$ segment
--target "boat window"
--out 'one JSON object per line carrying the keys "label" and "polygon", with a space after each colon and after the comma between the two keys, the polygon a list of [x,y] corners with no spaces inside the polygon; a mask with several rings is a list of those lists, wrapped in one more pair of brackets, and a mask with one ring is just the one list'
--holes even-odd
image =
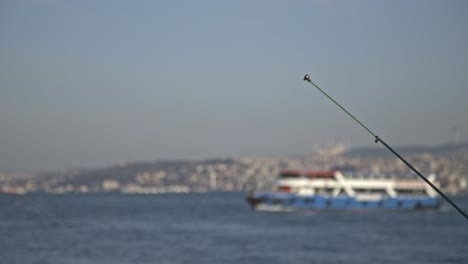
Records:
{"label": "boat window", "polygon": [[316,194],[321,195],[331,195],[334,189],[332,188],[317,188],[316,190]]}
{"label": "boat window", "polygon": [[324,175],[314,175],[312,176],[308,176],[308,178],[313,179],[334,179],[334,176]]}
{"label": "boat window", "polygon": [[279,176],[282,178],[300,178],[301,176],[300,174],[294,173],[283,173]]}
{"label": "boat window", "polygon": [[364,189],[358,188],[354,190],[357,193],[377,193],[375,194],[380,193],[387,193],[385,189]]}
{"label": "boat window", "polygon": [[397,189],[395,190],[398,194],[403,195],[422,195],[420,196],[426,195],[426,191],[424,190],[415,190],[401,189]]}
{"label": "boat window", "polygon": [[292,188],[291,190],[291,187],[287,186],[279,186],[278,189],[279,192],[291,192]]}
{"label": "boat window", "polygon": [[337,195],[339,196],[340,195],[346,195],[346,191],[345,193],[344,189],[340,189]]}

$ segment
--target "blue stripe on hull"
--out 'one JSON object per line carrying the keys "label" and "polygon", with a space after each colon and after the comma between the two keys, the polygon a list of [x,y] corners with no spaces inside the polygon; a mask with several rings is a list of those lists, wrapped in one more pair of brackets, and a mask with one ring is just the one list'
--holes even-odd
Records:
{"label": "blue stripe on hull", "polygon": [[384,200],[382,204],[383,204],[383,208],[388,209],[398,209],[399,207],[399,203],[398,199],[393,198],[389,198],[389,199]]}
{"label": "blue stripe on hull", "polygon": [[256,205],[261,204],[269,206],[279,206],[290,209],[304,210],[305,209],[320,210],[329,209],[333,210],[356,209],[375,209],[398,210],[429,209],[438,208],[441,203],[440,199],[428,197],[408,197],[386,198],[376,201],[359,201],[352,197],[340,196],[336,197],[318,196],[297,196],[293,194],[277,193],[257,193],[252,197],[257,200]]}

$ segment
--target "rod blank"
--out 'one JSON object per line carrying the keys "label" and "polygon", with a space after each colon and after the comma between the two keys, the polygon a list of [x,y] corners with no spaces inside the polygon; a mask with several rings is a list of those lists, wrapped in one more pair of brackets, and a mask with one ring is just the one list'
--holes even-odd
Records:
{"label": "rod blank", "polygon": [[311,81],[310,76],[306,74],[303,79],[311,84],[316,88],[334,103],[347,114],[370,134],[375,138],[375,143],[379,142],[383,145],[402,161],[406,165],[422,179],[429,185],[451,205],[462,215],[468,220],[468,215],[459,207],[446,195],[438,188],[431,182],[420,172],[405,159],[397,152],[378,136],[373,132],[353,115],[342,106],[318,86],[313,82]]}

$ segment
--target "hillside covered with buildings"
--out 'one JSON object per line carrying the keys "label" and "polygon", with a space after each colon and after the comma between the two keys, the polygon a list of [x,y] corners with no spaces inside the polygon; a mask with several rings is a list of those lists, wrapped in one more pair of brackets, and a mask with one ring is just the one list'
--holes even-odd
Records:
{"label": "hillside covered with buildings", "polygon": [[[213,191],[220,192],[245,191],[252,189],[268,189],[271,185],[280,171],[286,169],[329,170],[338,170],[366,175],[382,175],[390,177],[417,177],[403,163],[383,149],[373,148],[347,150],[342,145],[319,150],[311,155],[279,158],[241,158],[215,159],[200,161],[163,161],[120,163],[110,167],[90,169],[79,169],[46,173],[0,172],[0,192],[20,194],[34,192],[59,193],[86,193],[109,192],[133,193],[201,192]],[[467,183],[468,177],[468,144],[448,145],[433,147],[407,147],[397,148],[413,165],[426,175],[435,174],[443,189],[450,193],[462,193],[468,191]]]}

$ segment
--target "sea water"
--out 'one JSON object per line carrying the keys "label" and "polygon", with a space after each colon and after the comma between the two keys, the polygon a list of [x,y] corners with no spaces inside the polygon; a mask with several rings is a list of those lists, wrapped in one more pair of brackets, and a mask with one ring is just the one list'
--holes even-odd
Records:
{"label": "sea water", "polygon": [[[0,264],[48,264],[135,263],[216,263],[255,264],[266,263],[468,263],[468,221],[446,204],[438,212],[358,212],[276,213],[251,211],[242,193],[200,193],[194,194],[127,195],[119,194],[73,194],[57,195],[33,194],[20,196],[0,195]],[[454,199],[464,210],[468,210],[468,196]]]}

